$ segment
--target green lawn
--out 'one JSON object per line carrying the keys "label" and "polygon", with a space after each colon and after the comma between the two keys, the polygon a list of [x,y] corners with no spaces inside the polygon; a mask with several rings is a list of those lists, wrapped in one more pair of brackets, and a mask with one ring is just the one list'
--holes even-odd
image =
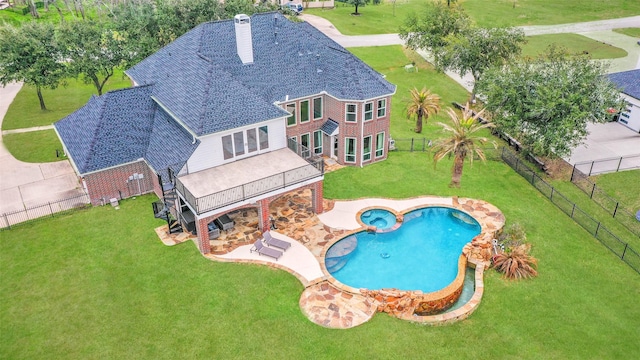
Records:
{"label": "green lawn", "polygon": [[[35,86],[24,85],[9,108],[5,117],[2,123],[2,130],[26,128],[37,126],[50,125],[76,110],[87,102],[92,94],[98,94],[94,86],[89,84],[84,84],[81,80],[69,79],[66,86],[61,86],[53,90],[47,89],[43,90],[43,97],[48,110],[41,112]],[[119,71],[111,77],[105,86],[104,91],[127,87],[131,85],[130,80]]]}
{"label": "green lawn", "polygon": [[591,181],[596,183],[598,187],[602,189],[610,196],[618,200],[626,210],[635,214],[640,208],[640,191],[628,191],[635,185],[640,184],[640,170],[631,170],[627,171],[624,171],[599,175],[591,177]]}
{"label": "green lawn", "polygon": [[[636,346],[640,331],[640,307],[636,306],[640,291],[640,276],[546,199],[504,163],[496,161],[465,166],[461,189],[449,189],[451,160],[445,160],[434,169],[429,153],[391,152],[387,161],[362,168],[347,168],[325,175],[325,198],[344,199],[377,196],[400,198],[423,195],[462,196],[487,200],[502,210],[508,222],[524,224],[535,257],[539,259],[539,278],[520,282],[507,281],[491,270],[485,276],[485,294],[477,311],[468,319],[456,324],[434,327],[417,325],[380,314],[362,326],[347,330],[326,329],[309,321],[301,312],[298,303],[303,287],[293,275],[263,266],[212,262],[202,257],[191,242],[172,247],[163,246],[152,229],[163,224],[152,216],[152,195],[121,201],[120,211],[108,206],[88,209],[0,232],[0,359],[76,359],[80,358],[153,359],[198,358],[233,359],[379,359],[480,358],[503,359],[630,359],[640,357],[640,347]],[[405,73],[403,66],[416,58],[414,53],[407,58],[400,46],[353,50],[400,87],[393,101],[392,136],[411,137],[413,124],[402,116],[403,99],[409,87],[425,85],[441,95],[445,102],[465,100],[466,91],[423,63],[418,73]],[[440,137],[438,128],[430,125],[425,127],[425,137]]]}
{"label": "green lawn", "polygon": [[614,29],[613,31],[633,37],[640,38],[640,27],[635,27],[637,28],[626,28]]}
{"label": "green lawn", "polygon": [[66,159],[66,157],[56,157],[56,150],[62,151],[62,145],[54,130],[37,131],[4,135],[2,141],[11,154],[17,159],[24,162],[38,163],[45,162],[53,162]]}
{"label": "green lawn", "polygon": [[[514,8],[514,0],[460,0],[464,8],[480,27],[497,27],[531,25],[546,25],[590,21],[632,16],[640,14],[640,2],[628,0],[579,0],[552,2],[545,0],[517,0]],[[331,21],[336,28],[346,35],[397,33],[408,14],[423,12],[425,0],[396,1],[394,17],[392,3],[388,1],[378,5],[369,5],[359,8],[360,17],[350,15],[355,7],[336,2],[336,9],[306,9],[305,13],[321,16]]]}
{"label": "green lawn", "polygon": [[506,165],[496,161],[466,169],[461,190],[447,188],[450,162],[434,170],[424,153],[392,153],[387,161],[361,169],[349,168],[327,174],[325,187],[328,198],[353,198],[369,196],[405,197],[426,194],[469,196],[484,199],[501,208],[509,222],[524,223],[534,254],[540,261],[538,278],[521,282],[506,281],[490,270],[485,277],[485,295],[478,310],[469,319],[454,325],[435,327],[415,325],[379,313],[367,324],[348,330],[330,330],[311,323],[299,310],[298,301],[303,287],[291,274],[261,266],[212,262],[203,258],[191,242],[168,248],[159,241],[152,228],[163,224],[151,215],[151,195],[121,202],[120,211],[108,206],[89,209],[0,232],[0,333],[0,358],[147,358],[151,359],[198,358],[332,359],[433,358],[464,358],[539,359],[567,359],[637,358],[640,351],[636,344],[640,325],[640,308],[634,306],[640,293],[640,276],[559,211]]}
{"label": "green lawn", "polygon": [[629,54],[624,50],[577,34],[566,34],[560,34],[540,35],[527,37],[527,42],[522,49],[522,55],[525,56],[535,57],[544,53],[552,43],[565,48],[569,54],[576,55],[588,54],[593,59],[610,59],[624,57]]}

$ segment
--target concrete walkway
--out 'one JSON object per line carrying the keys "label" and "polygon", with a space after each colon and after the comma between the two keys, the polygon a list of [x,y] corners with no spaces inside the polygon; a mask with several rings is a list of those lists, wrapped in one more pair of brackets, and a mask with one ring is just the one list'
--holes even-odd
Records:
{"label": "concrete walkway", "polygon": [[[22,210],[27,208],[77,196],[83,194],[76,175],[68,160],[49,163],[27,163],[16,160],[6,148],[0,139],[0,182],[0,215]],[[23,85],[13,83],[0,88],[0,128],[9,106]],[[8,131],[8,133],[21,132],[19,131]]]}

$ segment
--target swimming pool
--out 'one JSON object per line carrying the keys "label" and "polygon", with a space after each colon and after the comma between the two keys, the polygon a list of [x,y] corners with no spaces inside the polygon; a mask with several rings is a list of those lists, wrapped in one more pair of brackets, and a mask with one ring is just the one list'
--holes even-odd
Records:
{"label": "swimming pool", "polygon": [[398,229],[388,232],[360,232],[340,240],[330,247],[325,256],[325,266],[331,275],[341,283],[356,288],[363,288],[371,290],[393,288],[400,290],[420,290],[424,292],[433,292],[444,288],[456,278],[458,270],[458,260],[464,246],[480,233],[481,228],[477,221],[462,211],[446,207],[429,207],[412,211],[404,215],[404,221]]}
{"label": "swimming pool", "polygon": [[394,226],[397,222],[396,215],[390,211],[382,209],[372,209],[366,211],[361,214],[360,218],[362,222],[366,225],[374,226],[380,230],[388,229]]}

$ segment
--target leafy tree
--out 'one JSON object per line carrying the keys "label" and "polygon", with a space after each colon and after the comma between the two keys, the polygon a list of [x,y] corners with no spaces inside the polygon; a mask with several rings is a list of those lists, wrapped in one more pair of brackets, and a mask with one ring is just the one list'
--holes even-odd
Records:
{"label": "leafy tree", "polygon": [[618,89],[604,76],[606,65],[600,62],[594,62],[583,56],[570,57],[552,46],[545,56],[534,59],[522,59],[502,67],[489,70],[478,85],[480,93],[486,97],[486,107],[493,115],[493,120],[500,129],[518,139],[526,149],[535,155],[550,157],[565,157],[588,136],[587,124],[591,122],[606,122],[609,108],[619,109],[621,105]]}
{"label": "leafy tree", "polygon": [[125,47],[126,39],[116,31],[111,30],[104,24],[91,21],[75,21],[60,27],[58,33],[59,43],[68,65],[69,73],[77,77],[82,76],[85,83],[92,83],[100,96],[106,82],[114,73],[115,69],[125,64],[130,57]]}
{"label": "leafy tree", "polygon": [[39,100],[41,109],[46,111],[46,106],[42,94],[42,88],[56,88],[63,80],[65,73],[65,67],[55,40],[53,24],[33,21],[24,24],[21,28],[6,25],[0,28],[0,83],[4,85],[10,82],[19,81],[35,86]]}
{"label": "leafy tree", "polygon": [[426,123],[426,121],[430,115],[437,114],[440,109],[440,99],[439,95],[435,94],[423,87],[421,91],[416,88],[410,89],[410,96],[411,98],[407,105],[406,110],[407,119],[416,116],[416,127],[415,129],[416,133],[421,133],[423,125],[423,117]]}
{"label": "leafy tree", "polygon": [[409,15],[400,29],[399,37],[405,41],[406,45],[413,50],[424,49],[432,53],[434,57],[438,57],[440,50],[444,48],[447,44],[446,38],[464,32],[471,24],[471,19],[462,8],[456,4],[450,7],[441,2],[429,2],[423,13],[419,15],[413,14]]}
{"label": "leafy tree", "polygon": [[350,4],[354,6],[355,6],[355,12],[352,14],[356,15],[360,15],[360,13],[358,13],[358,8],[359,6],[363,6],[369,3],[371,1],[369,0],[346,0],[346,3]]}
{"label": "leafy tree", "polygon": [[442,126],[444,131],[451,134],[447,137],[435,141],[433,149],[434,153],[434,166],[445,157],[454,156],[454,163],[452,167],[452,179],[449,187],[459,187],[465,159],[469,158],[471,164],[476,153],[483,162],[486,158],[484,152],[480,145],[490,142],[495,148],[497,145],[494,141],[490,141],[485,137],[474,136],[477,132],[483,129],[493,127],[493,123],[480,123],[478,120],[484,111],[484,109],[474,115],[468,102],[463,110],[462,108],[462,118],[452,109],[448,107],[447,112],[452,121],[451,125],[443,123],[437,123]]}
{"label": "leafy tree", "polygon": [[474,84],[471,96],[471,103],[475,102],[476,85],[486,70],[494,66],[502,65],[521,53],[521,47],[526,41],[523,30],[515,28],[495,28],[489,29],[470,27],[461,32],[448,36],[447,43],[437,59],[437,66],[446,70],[453,70],[463,77],[468,71],[473,76]]}

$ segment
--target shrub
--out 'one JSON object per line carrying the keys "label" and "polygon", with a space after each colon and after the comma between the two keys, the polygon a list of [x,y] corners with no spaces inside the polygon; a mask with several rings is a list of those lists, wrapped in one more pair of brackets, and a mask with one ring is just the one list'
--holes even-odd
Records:
{"label": "shrub", "polygon": [[526,239],[526,234],[523,226],[515,222],[505,230],[500,236],[501,247],[503,251],[493,256],[493,264],[496,270],[502,273],[506,278],[513,279],[523,279],[537,276],[537,260],[529,254],[531,248],[530,244],[525,243]]}

